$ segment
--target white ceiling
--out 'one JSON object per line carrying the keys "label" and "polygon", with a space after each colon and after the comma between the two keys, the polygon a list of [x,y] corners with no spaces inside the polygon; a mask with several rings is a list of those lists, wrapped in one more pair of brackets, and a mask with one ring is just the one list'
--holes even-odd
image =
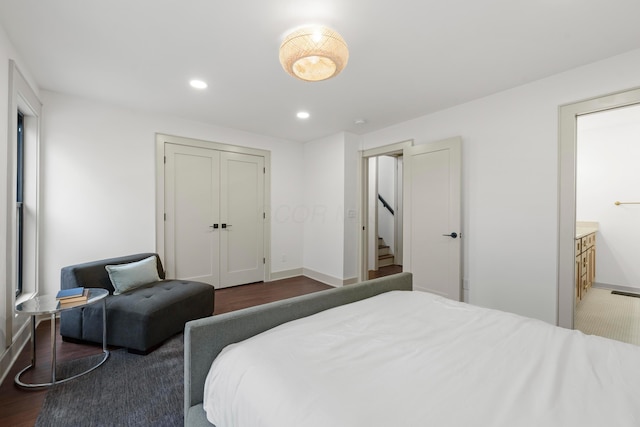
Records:
{"label": "white ceiling", "polygon": [[[40,88],[89,98],[124,107],[168,114],[274,137],[303,142],[344,131],[362,134],[640,47],[640,0],[379,0],[229,0],[1,0],[0,22]],[[350,48],[348,67],[337,77],[323,82],[307,83],[288,76],[278,62],[278,47],[287,31],[302,24],[322,23],[339,30]],[[191,89],[187,81],[196,77],[207,81],[210,87],[202,92]],[[303,122],[294,115],[300,109],[309,111],[312,117]],[[363,125],[353,124],[360,117],[368,121]]]}

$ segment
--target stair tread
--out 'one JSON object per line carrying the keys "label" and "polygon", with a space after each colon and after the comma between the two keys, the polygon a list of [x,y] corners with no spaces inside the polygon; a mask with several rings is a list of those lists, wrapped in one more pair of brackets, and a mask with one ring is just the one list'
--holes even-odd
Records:
{"label": "stair tread", "polygon": [[379,259],[393,258],[395,256],[392,254],[386,254],[384,255],[379,255],[378,258]]}

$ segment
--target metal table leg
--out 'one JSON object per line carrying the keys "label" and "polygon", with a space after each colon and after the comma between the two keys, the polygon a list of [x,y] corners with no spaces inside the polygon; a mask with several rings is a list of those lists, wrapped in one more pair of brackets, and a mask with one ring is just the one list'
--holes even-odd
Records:
{"label": "metal table leg", "polygon": [[56,333],[55,335],[56,327],[56,316],[54,312],[51,315],[51,384],[54,384],[56,381]]}
{"label": "metal table leg", "polygon": [[22,382],[20,378],[22,374],[36,365],[36,315],[31,315],[31,364],[20,371],[15,377],[15,383],[19,386],[24,388],[31,389],[46,387],[56,384],[63,383],[89,373],[103,364],[108,358],[110,353],[107,349],[107,341],[106,300],[102,299],[103,319],[103,340],[102,344],[103,356],[97,364],[82,372],[73,376],[61,379],[56,379],[56,324],[55,313],[51,313],[51,381],[46,383],[28,383]]}

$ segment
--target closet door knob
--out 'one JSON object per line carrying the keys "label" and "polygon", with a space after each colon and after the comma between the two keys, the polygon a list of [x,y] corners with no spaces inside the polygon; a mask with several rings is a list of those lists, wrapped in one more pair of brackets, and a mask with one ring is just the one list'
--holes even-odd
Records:
{"label": "closet door knob", "polygon": [[455,232],[453,232],[449,234],[443,234],[443,236],[447,236],[452,238],[454,239],[458,237],[458,234]]}

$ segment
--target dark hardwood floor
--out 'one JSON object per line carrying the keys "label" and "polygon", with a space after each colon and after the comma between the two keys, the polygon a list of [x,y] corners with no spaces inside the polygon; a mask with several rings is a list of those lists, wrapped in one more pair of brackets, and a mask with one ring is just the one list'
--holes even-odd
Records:
{"label": "dark hardwood floor", "polygon": [[378,271],[370,270],[368,272],[368,278],[371,279],[390,275],[395,274],[402,272],[402,265],[388,265],[390,266],[380,267]]}
{"label": "dark hardwood floor", "polygon": [[[330,286],[306,277],[301,276],[267,283],[257,283],[216,290],[215,299],[214,314],[218,314],[332,288]],[[14,384],[14,376],[30,363],[30,347],[27,345],[0,386],[0,426],[29,427],[34,425],[43,403],[47,390],[24,390]],[[37,360],[36,367],[23,375],[22,380],[26,382],[50,382],[51,351],[50,330],[50,321],[43,321],[38,326],[36,331],[38,347],[36,353]],[[63,342],[57,332],[57,363],[69,360],[100,353],[101,345],[89,345]],[[369,272],[369,278],[379,277],[400,272],[401,266],[382,267],[378,272]]]}
{"label": "dark hardwood floor", "polygon": [[296,296],[332,288],[325,284],[303,276],[264,283],[263,282],[220,289],[216,289],[215,298],[214,314],[221,314],[223,313]]}

